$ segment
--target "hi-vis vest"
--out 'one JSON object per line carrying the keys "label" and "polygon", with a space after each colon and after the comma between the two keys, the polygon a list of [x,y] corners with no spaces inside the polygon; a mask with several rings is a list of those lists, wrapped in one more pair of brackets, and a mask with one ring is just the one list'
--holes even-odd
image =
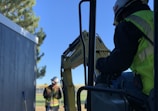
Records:
{"label": "hi-vis vest", "polygon": [[55,106],[59,106],[59,100],[55,98],[48,98],[50,99],[46,99],[45,102],[46,106],[51,106],[51,107]]}
{"label": "hi-vis vest", "polygon": [[137,74],[140,74],[141,76],[143,86],[143,90],[142,90],[145,94],[149,95],[149,94],[151,90],[154,86],[154,57],[153,40],[154,27],[153,16],[153,12],[149,10],[144,10],[135,13],[127,17],[125,20],[128,21],[132,22],[139,30],[143,32],[146,36],[141,37],[139,41],[139,44],[137,52],[134,58],[134,60],[130,68],[131,68],[131,70]]}
{"label": "hi-vis vest", "polygon": [[59,104],[59,100],[55,98],[52,97],[50,102],[50,106],[54,107],[52,106],[58,106]]}
{"label": "hi-vis vest", "polygon": [[[51,107],[55,106],[59,106],[59,100],[55,98],[56,97],[50,96],[52,97],[50,98],[45,99],[45,105],[47,106],[51,106]],[[52,94],[53,96],[53,92],[54,94],[55,92],[51,90],[50,94],[51,92],[51,96]]]}

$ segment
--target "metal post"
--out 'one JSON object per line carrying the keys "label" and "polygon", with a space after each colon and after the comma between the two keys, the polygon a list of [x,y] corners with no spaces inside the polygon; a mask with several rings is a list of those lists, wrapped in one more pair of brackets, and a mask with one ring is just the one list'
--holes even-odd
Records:
{"label": "metal post", "polygon": [[96,16],[96,0],[91,0],[90,3],[90,18],[89,33],[89,57],[88,64],[89,68],[88,73],[88,84],[89,86],[93,86],[93,81],[94,67],[94,62],[95,48],[95,24],[96,20],[95,22]]}
{"label": "metal post", "polygon": [[158,64],[158,0],[154,0],[154,73],[155,71],[154,76],[155,74],[154,79],[154,101],[155,99],[154,103],[155,101],[154,107],[154,111],[158,111],[158,68],[157,70]]}
{"label": "metal post", "polygon": [[[90,0],[90,15],[89,30],[89,54],[88,58],[89,56],[88,61],[88,86],[93,86],[93,82],[94,68],[94,63],[95,47],[95,34],[96,18],[96,0]],[[88,91],[87,102],[87,111],[91,111],[91,93],[92,92]]]}

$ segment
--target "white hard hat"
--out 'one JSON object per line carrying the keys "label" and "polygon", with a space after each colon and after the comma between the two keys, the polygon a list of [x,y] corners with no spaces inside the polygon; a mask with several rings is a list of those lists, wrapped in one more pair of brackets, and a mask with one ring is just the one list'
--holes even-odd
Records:
{"label": "white hard hat", "polygon": [[123,10],[127,7],[131,5],[132,3],[136,1],[140,1],[144,4],[148,4],[148,0],[116,0],[115,4],[113,8],[115,16],[115,20],[114,21],[116,22],[118,17]]}
{"label": "white hard hat", "polygon": [[55,84],[59,82],[58,78],[56,76],[51,79],[51,80],[53,84]]}

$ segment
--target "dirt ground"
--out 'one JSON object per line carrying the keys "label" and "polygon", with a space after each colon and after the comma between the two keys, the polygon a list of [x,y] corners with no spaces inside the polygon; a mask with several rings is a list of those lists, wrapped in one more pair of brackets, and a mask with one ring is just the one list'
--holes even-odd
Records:
{"label": "dirt ground", "polygon": [[36,106],[36,111],[45,111],[45,108],[42,106]]}
{"label": "dirt ground", "polygon": [[[43,106],[37,106],[36,109],[36,111],[45,111],[45,107]],[[60,107],[59,111],[64,111],[64,108]]]}
{"label": "dirt ground", "polygon": [[[45,111],[45,107],[43,106],[36,106],[36,111]],[[64,111],[63,105],[62,107],[61,105],[59,111]],[[84,109],[84,105],[80,106],[82,107],[82,111],[86,111],[86,109]]]}

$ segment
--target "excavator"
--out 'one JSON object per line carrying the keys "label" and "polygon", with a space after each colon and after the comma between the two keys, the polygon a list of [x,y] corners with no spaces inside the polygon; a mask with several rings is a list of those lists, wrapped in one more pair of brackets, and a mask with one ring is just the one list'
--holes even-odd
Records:
{"label": "excavator", "polygon": [[[64,106],[66,110],[67,111],[75,111],[76,107],[75,96],[75,89],[72,78],[72,74],[71,70],[81,65],[82,64],[84,64],[86,70],[86,66],[88,63],[88,53],[89,37],[89,33],[87,31],[83,31],[82,34],[82,40],[80,36],[79,36],[74,40],[64,52],[62,55],[61,60],[61,77],[63,86],[64,98]],[[99,36],[100,35],[96,35],[96,59],[101,57],[105,57],[110,54],[110,50],[105,46],[103,42]],[[93,75],[96,76],[97,76],[98,73],[97,72]],[[86,73],[85,75],[85,80],[86,80]],[[87,84],[86,81],[85,82],[85,86]],[[84,47],[82,46],[85,46],[85,50]],[[84,45],[83,44],[84,42]]]}
{"label": "excavator", "polygon": [[[74,40],[64,52],[61,57],[61,74],[62,86],[64,98],[64,105],[65,111],[77,111],[76,104],[75,89],[75,85],[73,84],[72,69],[73,69],[83,64],[86,72],[86,68],[88,65],[88,61],[89,37],[89,33],[86,31],[84,31]],[[79,90],[80,94],[82,90],[91,90],[92,93],[91,98],[93,102],[91,102],[92,106],[90,107],[92,108],[91,111],[100,111],[96,105],[97,104],[97,106],[104,106],[104,104],[111,104],[110,107],[106,108],[109,111],[112,109],[115,110],[119,108],[121,110],[116,110],[119,111],[125,111],[125,109],[129,108],[127,100],[122,96],[124,92],[112,90],[92,87],[88,87],[87,81],[85,81],[85,86],[87,87],[81,87]],[[106,47],[101,38],[97,33],[95,39],[95,62],[98,58],[107,56],[110,54],[110,50]],[[93,72],[94,80],[93,79],[95,85],[95,78],[100,75],[96,68],[94,74]],[[96,92],[92,92],[94,91],[101,91],[105,93],[106,94]],[[87,75],[85,72],[85,80],[87,80]],[[77,101],[79,108],[80,106],[80,101]],[[85,100],[85,106],[87,105],[86,102],[88,102],[89,101]],[[116,104],[114,106],[113,103],[114,100]],[[80,97],[78,94],[77,98],[80,99]],[[106,100],[105,100],[104,96],[107,96]],[[110,95],[112,94],[113,96]]]}
{"label": "excavator", "polygon": [[[95,69],[94,65],[97,59],[101,57],[105,57],[109,55],[110,51],[105,45],[99,36],[99,35],[96,34],[95,29],[96,4],[96,0],[81,0],[79,3],[79,12],[80,32],[79,36],[75,39],[63,53],[61,57],[61,80],[63,92],[64,100],[64,105],[65,111],[81,111],[81,104],[80,95],[83,90],[87,90],[87,99],[85,100],[86,106],[86,110],[89,111],[101,111],[104,109],[107,111],[134,111],[131,106],[130,106],[126,97],[126,95],[123,91],[117,90],[113,90],[106,88],[99,87],[95,87],[95,79],[99,74],[99,72]],[[84,72],[85,86],[80,87],[77,92],[77,101],[76,103],[75,87],[73,83],[72,73],[72,69],[76,68],[77,67],[82,64],[84,65]],[[89,31],[82,31],[81,10],[81,4],[85,2],[89,2],[90,4],[90,18]],[[158,1],[154,0],[154,56],[157,57],[158,55],[158,38],[156,38],[158,35]],[[158,111],[158,80],[157,82],[158,76],[158,69],[154,68],[154,81],[154,101],[152,102],[152,106],[151,111]],[[154,67],[158,66],[158,58],[154,58]],[[86,72],[86,67],[88,67],[88,71],[87,70]],[[108,97],[105,100],[104,96]],[[101,105],[96,105],[96,103],[100,104]],[[77,103],[77,108],[76,106]]]}

